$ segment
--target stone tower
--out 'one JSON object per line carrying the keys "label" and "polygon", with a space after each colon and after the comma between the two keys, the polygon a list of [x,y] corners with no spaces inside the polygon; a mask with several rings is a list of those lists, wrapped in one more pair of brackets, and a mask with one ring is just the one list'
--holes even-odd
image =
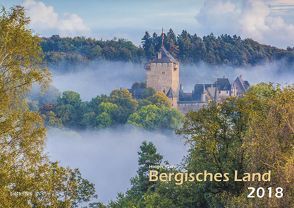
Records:
{"label": "stone tower", "polygon": [[145,66],[147,77],[147,87],[151,87],[157,91],[160,91],[166,94],[171,101],[173,107],[177,108],[177,104],[179,95],[179,62],[164,48],[163,41],[164,35],[162,32],[162,44],[160,49],[157,55],[154,59],[149,61]]}

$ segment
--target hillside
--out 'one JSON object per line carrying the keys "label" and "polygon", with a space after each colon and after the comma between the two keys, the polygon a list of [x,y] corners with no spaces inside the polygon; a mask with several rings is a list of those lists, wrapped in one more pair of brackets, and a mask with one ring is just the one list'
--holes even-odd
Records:
{"label": "hillside", "polygon": [[[255,65],[261,63],[279,60],[284,60],[289,64],[294,64],[294,47],[288,47],[287,50],[261,44],[251,39],[242,39],[238,36],[222,35],[217,37],[212,34],[206,36],[200,37],[195,34],[193,35],[184,30],[178,36],[170,29],[165,35],[164,40],[164,44],[167,50],[168,50],[183,63],[197,63],[201,61],[211,64],[226,64],[234,66]],[[153,57],[159,49],[161,45],[161,35],[154,33],[151,35],[147,31],[142,39],[142,47],[138,47],[130,41],[124,39],[102,40],[98,40],[91,38],[80,37],[68,38],[70,37],[62,38],[57,35],[52,36],[48,38],[42,38],[41,45],[45,55],[45,61],[50,64],[67,63],[81,63],[93,60],[125,61],[136,62],[143,62]]]}

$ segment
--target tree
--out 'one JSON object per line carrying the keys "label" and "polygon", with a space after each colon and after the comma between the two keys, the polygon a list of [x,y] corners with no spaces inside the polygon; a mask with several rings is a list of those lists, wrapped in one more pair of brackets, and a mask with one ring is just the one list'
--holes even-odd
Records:
{"label": "tree", "polygon": [[62,97],[59,97],[57,101],[59,105],[66,105],[68,104],[74,106],[80,106],[81,102],[81,100],[80,96],[77,92],[71,91],[65,91],[62,93]]}
{"label": "tree", "polygon": [[59,117],[64,125],[68,127],[80,127],[80,122],[82,119],[82,107],[81,109],[82,103],[79,94],[75,92],[71,91],[67,91],[63,92],[62,96],[57,99],[57,106],[55,110],[56,112],[57,117]]}
{"label": "tree", "polygon": [[148,88],[147,89],[146,84],[145,82],[141,82],[141,83],[136,82],[132,85],[131,90],[132,94],[134,98],[139,99],[139,101],[143,99],[147,98],[155,94],[156,93],[154,89],[152,88]]}
{"label": "tree", "polygon": [[[50,80],[50,75],[47,70],[42,68],[42,52],[39,44],[40,39],[32,34],[31,30],[27,29],[30,20],[26,16],[22,7],[17,6],[8,11],[2,8],[0,16],[0,146],[0,207],[72,207],[77,202],[87,201],[93,194],[94,190],[93,185],[86,180],[81,181],[79,175],[73,170],[62,167],[55,163],[51,163],[43,152],[44,146],[44,140],[46,133],[42,117],[36,112],[30,112],[25,96],[31,88],[33,83],[39,83],[44,89]],[[85,190],[80,188],[85,186]]]}
{"label": "tree", "polygon": [[139,157],[138,162],[139,168],[137,172],[137,175],[133,178],[131,180],[132,187],[129,189],[125,195],[120,194],[119,193],[117,202],[112,202],[110,203],[110,207],[143,207],[144,203],[144,194],[148,191],[146,190],[153,189],[151,188],[155,185],[151,182],[149,182],[148,175],[149,166],[154,165],[160,165],[162,162],[163,156],[158,153],[156,148],[154,144],[153,143],[144,141],[141,145],[140,147],[140,151],[138,153]]}
{"label": "tree", "polygon": [[130,115],[128,122],[130,124],[141,127],[151,130],[158,129],[175,129],[179,127],[182,121],[182,117],[181,113],[180,113],[174,109],[172,109],[162,106],[160,107],[153,104],[151,104],[141,108],[136,112]]}
{"label": "tree", "polygon": [[275,197],[270,198],[268,197],[257,200],[248,200],[246,196],[239,196],[247,203],[253,206],[268,207],[294,207],[294,202],[293,198],[294,194],[294,189],[293,185],[294,181],[293,174],[294,176],[294,154],[293,150],[294,146],[294,109],[293,105],[294,99],[294,90],[293,86],[286,86],[282,88],[279,86],[274,86],[270,84],[261,84],[254,87],[248,92],[244,98],[248,101],[249,107],[248,113],[250,117],[248,131],[243,144],[245,155],[247,172],[264,172],[270,170],[272,173],[271,182],[266,182],[262,181],[258,182],[252,182],[246,183],[246,190],[248,186],[261,187],[282,187],[284,191],[283,201]]}
{"label": "tree", "polygon": [[167,96],[162,92],[156,92],[154,95],[146,99],[148,100],[153,104],[158,106],[161,107],[159,106],[171,107],[171,102]]}
{"label": "tree", "polygon": [[[235,181],[212,183],[202,183],[206,191],[204,199],[210,206],[238,207],[241,204],[248,204],[249,207],[292,207],[294,202],[292,198],[294,191],[290,184],[294,181],[290,179],[293,174],[293,149],[294,145],[293,134],[293,117],[294,113],[293,102],[293,87],[285,87],[282,89],[278,86],[275,87],[269,84],[260,84],[250,89],[243,98],[231,98],[220,104],[211,104],[206,108],[196,112],[189,113],[186,118],[183,127],[179,132],[185,135],[191,142],[192,146],[186,163],[187,169],[196,172],[207,170],[211,172],[228,172],[231,176],[235,169],[241,174],[245,172],[249,173],[253,173],[257,172],[261,173],[271,170],[272,174],[272,178],[270,182],[256,181],[252,182],[233,182]],[[276,187],[278,183],[287,194],[283,200],[268,197],[256,200],[247,198],[248,192],[248,187]]]}
{"label": "tree", "polygon": [[132,113],[136,111],[138,104],[138,102],[134,99],[132,98],[132,94],[126,89],[122,89],[118,90],[115,90],[111,92],[110,97],[110,101],[118,106],[118,108],[117,112],[115,116],[115,121],[120,124],[126,123],[128,119],[128,118]]}
{"label": "tree", "polygon": [[188,61],[189,59],[189,51],[190,51],[192,47],[191,36],[187,31],[183,30],[181,34],[178,37],[179,53],[179,58],[183,61]]}
{"label": "tree", "polygon": [[154,55],[155,53],[154,49],[155,51],[154,45],[153,47],[152,39],[149,33],[146,30],[144,37],[142,39],[142,45],[147,59],[151,59]]}
{"label": "tree", "polygon": [[141,197],[152,185],[151,181],[150,183],[148,177],[149,166],[150,167],[151,166],[160,165],[163,157],[158,153],[156,148],[153,143],[144,141],[140,147],[140,151],[138,153],[139,157],[138,162],[139,168],[137,172],[137,177],[132,179],[131,182],[133,186],[133,187],[132,191],[137,192],[136,194]]}
{"label": "tree", "polygon": [[170,28],[166,36],[166,49],[175,57],[177,57],[179,52],[179,48],[177,42],[177,38],[175,34],[171,28]]}
{"label": "tree", "polygon": [[99,128],[104,128],[108,127],[112,124],[112,120],[110,115],[108,114],[110,113],[104,112],[103,112],[97,116],[96,119],[96,126]]}
{"label": "tree", "polygon": [[[267,61],[284,60],[289,67],[294,63],[293,48],[281,49],[275,47],[264,45],[250,39],[242,39],[236,35],[232,36],[225,34],[216,37],[213,35],[199,37],[195,34],[191,34],[185,31],[178,35],[175,34],[171,28],[164,36],[164,45],[171,54],[182,62],[191,63],[198,63],[200,60],[210,64],[226,64],[235,66],[248,65],[246,64],[256,65]],[[142,39],[142,48],[137,46],[131,42],[120,38],[111,40],[96,40],[92,38],[78,37],[62,37],[55,35],[48,38],[42,38],[41,45],[45,55],[45,62],[58,71],[73,70],[82,63],[88,63],[94,60],[100,60],[121,61],[138,63],[144,62],[153,58],[161,47],[161,34],[154,33],[151,35],[147,30]],[[64,68],[64,65],[69,66]]]}
{"label": "tree", "polygon": [[105,95],[101,95],[91,99],[91,101],[90,101],[88,106],[91,110],[92,111],[96,113],[99,113],[99,108],[98,106],[103,102],[107,102],[109,101],[109,97]]}
{"label": "tree", "polygon": [[[201,109],[197,112],[191,112],[187,114],[183,127],[178,133],[185,135],[192,144],[190,153],[187,160],[187,170],[193,172],[201,172],[205,170],[209,172],[230,173],[228,174],[233,175],[236,169],[241,175],[244,170],[244,150],[241,148],[245,133],[247,129],[247,122],[248,116],[243,111],[244,102],[240,99],[236,99],[232,98],[220,104],[212,103],[206,108]],[[232,195],[238,195],[242,192],[244,183],[234,182],[234,179],[227,182],[205,183],[206,189],[206,201],[210,201],[211,206],[220,206],[222,202],[220,196],[213,193],[217,193],[222,191]]]}
{"label": "tree", "polygon": [[105,112],[111,115],[114,115],[118,109],[118,106],[115,104],[108,102],[102,102],[101,104],[100,102],[99,108],[99,112]]}

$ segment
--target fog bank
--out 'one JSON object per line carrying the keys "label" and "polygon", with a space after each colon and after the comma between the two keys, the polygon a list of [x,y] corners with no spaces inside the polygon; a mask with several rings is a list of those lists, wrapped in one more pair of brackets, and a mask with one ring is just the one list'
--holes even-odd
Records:
{"label": "fog bank", "polygon": [[95,185],[99,200],[106,202],[116,197],[118,192],[125,192],[130,185],[130,178],[135,176],[138,166],[137,164],[139,147],[144,140],[153,142],[156,146],[159,153],[163,155],[164,159],[168,161],[173,165],[179,164],[182,160],[187,151],[187,146],[185,146],[182,138],[172,132],[151,132],[133,127],[122,127],[118,129],[110,129],[91,131],[84,131],[80,132],[72,130],[60,129],[52,128],[48,129],[46,147],[46,151],[52,161],[60,161],[61,164],[73,168],[79,168],[83,176],[91,181]]}
{"label": "fog bank", "polygon": [[209,65],[202,62],[198,64],[192,65],[182,65],[180,73],[180,79],[185,91],[191,91],[196,83],[211,83],[215,82],[217,78],[227,77],[232,82],[237,78],[235,77],[242,75],[243,79],[249,81],[250,85],[256,84],[262,82],[267,82],[278,83],[282,85],[293,84],[294,82],[294,66],[287,65],[282,61],[278,61],[280,62],[267,63],[254,66],[235,67],[224,65]]}
{"label": "fog bank", "polygon": [[[145,77],[144,64],[136,64],[125,62],[119,62],[97,61],[89,64],[77,67],[77,66],[72,67],[76,70],[71,71],[67,69],[71,66],[62,67],[57,71],[53,71],[53,79],[52,85],[56,87],[61,91],[71,90],[80,93],[83,100],[89,100],[92,98],[102,94],[109,94],[112,90],[122,88],[130,88],[134,82],[140,82],[144,81]],[[59,73],[59,71],[68,71],[64,73]]]}
{"label": "fog bank", "polygon": [[[80,93],[83,100],[89,100],[92,98],[102,94],[109,94],[112,90],[120,88],[130,88],[134,82],[145,82],[145,72],[143,64],[138,64],[119,62],[98,61],[81,67],[75,67],[74,71],[63,73],[53,72],[53,85],[61,91],[72,90]],[[206,64],[202,62],[198,64],[188,65],[180,64],[180,79],[185,91],[191,91],[196,83],[213,83],[217,78],[224,77],[228,77],[232,82],[237,76],[242,75],[244,79],[249,81],[249,83],[254,84],[261,82],[270,82],[284,84],[294,84],[294,66],[285,65],[282,60],[278,62],[268,63],[254,66],[238,67],[233,67],[225,65],[220,65],[214,66]],[[70,71],[67,69],[60,68],[60,71]]]}

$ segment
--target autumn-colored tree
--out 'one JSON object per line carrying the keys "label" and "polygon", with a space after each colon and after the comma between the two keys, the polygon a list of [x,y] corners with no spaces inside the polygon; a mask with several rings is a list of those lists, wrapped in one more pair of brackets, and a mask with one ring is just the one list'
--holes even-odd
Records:
{"label": "autumn-colored tree", "polygon": [[72,207],[80,202],[89,200],[95,191],[92,184],[86,180],[81,178],[79,172],[68,168],[64,168],[55,163],[51,163],[43,152],[46,131],[44,127],[42,117],[37,113],[29,110],[25,96],[31,88],[33,83],[38,83],[45,88],[50,80],[50,75],[46,69],[42,68],[42,52],[40,46],[40,39],[31,32],[28,28],[29,20],[26,16],[22,7],[16,6],[9,11],[2,9],[0,15],[0,207]]}
{"label": "autumn-colored tree", "polygon": [[[185,117],[184,124],[178,132],[184,136],[189,144],[189,152],[179,171],[185,171],[198,173],[205,171],[216,173],[229,173],[230,181],[207,181],[187,182],[177,187],[173,182],[159,182],[151,189],[146,190],[138,205],[138,197],[130,197],[128,192],[124,195],[119,195],[117,203],[138,207],[175,207],[191,207],[195,208],[218,207],[242,207],[246,208],[265,207],[294,207],[294,189],[293,185],[294,167],[294,140],[293,136],[294,116],[294,86],[274,86],[270,84],[259,84],[254,86],[241,98],[230,98],[220,103],[212,103],[196,112],[190,112]],[[237,169],[239,176],[245,173],[262,173],[271,171],[271,178],[270,182],[260,181],[234,181],[234,173]],[[250,191],[248,187],[265,188],[265,197],[247,198]],[[142,114],[141,110],[149,106],[145,106],[139,110],[140,116],[135,113],[129,117],[132,121],[139,120],[142,115],[147,119],[157,121],[153,118],[158,113],[146,113]],[[278,187],[283,188],[283,197],[278,199],[275,195]],[[268,187],[273,189],[270,197],[268,191]],[[157,108],[154,104],[150,110]],[[131,189],[136,187],[134,183]]]}
{"label": "autumn-colored tree", "polygon": [[[249,199],[245,196],[240,197],[248,204],[248,207],[293,207],[294,205],[294,146],[294,88],[290,86],[282,87],[278,86],[274,86],[270,84],[261,84],[254,87],[248,92],[244,98],[247,103],[247,112],[250,118],[248,125],[248,130],[242,146],[245,152],[246,172],[260,172],[271,171],[271,182],[258,181],[246,183],[244,190],[247,194],[247,186],[257,187],[272,188],[274,195],[277,187],[283,188],[283,198],[278,198],[274,196],[261,198]],[[238,202],[239,198],[234,200]]]}
{"label": "autumn-colored tree", "polygon": [[171,107],[171,102],[166,95],[162,92],[157,92],[152,96],[151,96],[148,98],[146,99],[148,100],[153,104],[158,106],[162,106]]}

